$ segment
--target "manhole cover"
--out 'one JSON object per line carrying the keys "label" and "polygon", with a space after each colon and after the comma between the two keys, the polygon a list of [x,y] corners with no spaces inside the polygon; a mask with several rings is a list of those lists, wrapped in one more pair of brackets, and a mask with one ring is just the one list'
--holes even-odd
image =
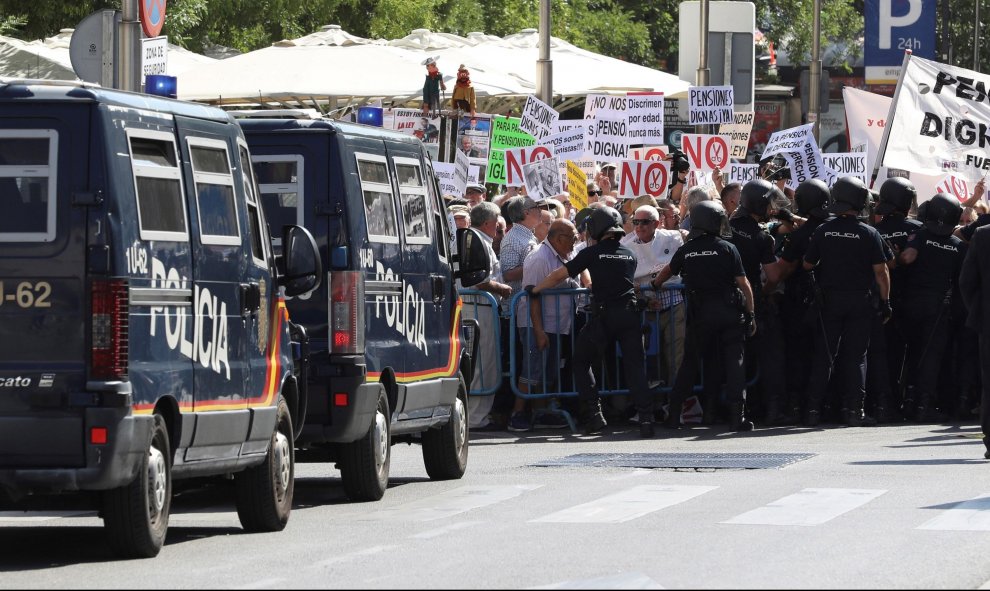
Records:
{"label": "manhole cover", "polygon": [[790,464],[810,458],[816,455],[812,453],[617,453],[613,454],[601,453],[574,454],[573,455],[539,462],[531,465],[539,467],[608,467],[653,468],[720,469],[756,469],[781,468]]}

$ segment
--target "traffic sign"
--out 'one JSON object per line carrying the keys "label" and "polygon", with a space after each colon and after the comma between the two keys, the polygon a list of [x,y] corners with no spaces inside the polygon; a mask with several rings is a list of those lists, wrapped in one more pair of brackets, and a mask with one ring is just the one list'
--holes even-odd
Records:
{"label": "traffic sign", "polygon": [[168,36],[158,36],[160,37],[146,38],[142,39],[142,78],[151,75],[167,75]]}
{"label": "traffic sign", "polygon": [[866,84],[893,84],[898,81],[905,50],[910,50],[914,56],[930,59],[936,59],[936,0],[866,0],[864,10],[865,14],[864,59]]}
{"label": "traffic sign", "polygon": [[147,37],[155,37],[159,36],[165,22],[166,6],[166,0],[140,0],[139,13],[139,17],[141,21],[142,29]]}

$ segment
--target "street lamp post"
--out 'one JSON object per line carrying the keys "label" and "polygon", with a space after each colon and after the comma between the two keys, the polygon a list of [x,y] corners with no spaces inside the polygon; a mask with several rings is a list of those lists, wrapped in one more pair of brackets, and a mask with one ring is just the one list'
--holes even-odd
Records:
{"label": "street lamp post", "polygon": [[820,126],[818,121],[820,113],[820,102],[822,70],[822,62],[820,58],[821,32],[820,24],[821,10],[821,0],[815,0],[813,12],[812,55],[809,74],[808,121],[813,123],[813,132],[815,139],[819,141]]}

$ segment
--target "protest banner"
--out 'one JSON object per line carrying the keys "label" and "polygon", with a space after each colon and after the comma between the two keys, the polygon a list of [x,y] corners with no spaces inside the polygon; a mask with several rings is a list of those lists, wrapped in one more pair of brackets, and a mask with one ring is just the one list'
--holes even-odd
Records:
{"label": "protest banner", "polygon": [[556,132],[556,122],[560,115],[551,107],[534,96],[529,95],[523,109],[519,129],[529,134],[537,140],[541,139]]}
{"label": "protest banner", "polygon": [[838,176],[835,172],[825,165],[816,141],[813,135],[808,137],[800,150],[783,154],[790,168],[791,174],[786,186],[795,190],[799,184],[810,179],[818,179],[830,186],[837,180]]}
{"label": "protest banner", "polygon": [[[455,181],[461,190],[458,196],[463,195],[469,178],[469,170],[471,163],[468,156],[459,150],[455,152]],[[471,182],[475,182],[473,178]]]}
{"label": "protest banner", "polygon": [[907,53],[886,123],[878,159],[880,165],[933,175],[951,172],[970,181],[982,178],[990,168],[990,136],[987,123],[990,119],[990,106],[987,99],[987,90],[990,86],[990,77],[975,71],[931,61]]}
{"label": "protest banner", "polygon": [[722,124],[719,129],[719,135],[730,136],[731,140],[730,149],[730,158],[742,159],[746,158],[755,115],[753,111],[735,112],[733,122]]}
{"label": "protest banner", "polygon": [[858,178],[869,186],[869,180],[870,172],[867,167],[867,156],[865,152],[855,152],[851,153],[823,153],[822,156],[825,166],[833,170],[837,174],[836,178],[846,176],[853,176]]}
{"label": "protest banner", "polygon": [[669,153],[668,147],[665,145],[660,145],[658,146],[646,146],[630,149],[630,160],[662,160],[666,159]]}
{"label": "protest banner", "polygon": [[711,172],[715,168],[726,169],[729,163],[729,137],[717,135],[685,134],[682,137],[682,148],[690,163],[692,170],[703,172]]}
{"label": "protest banner", "polygon": [[566,160],[567,181],[567,191],[569,195],[569,199],[573,207],[578,211],[588,206],[587,176],[577,163],[571,160]]}
{"label": "protest banner", "polygon": [[627,95],[626,113],[629,125],[629,143],[646,145],[664,142],[664,94],[660,92],[628,92]]}
{"label": "protest banner", "polygon": [[890,97],[856,89],[848,86],[842,89],[851,151],[857,151],[861,146],[867,157],[867,168],[872,173],[874,167],[891,103]]}
{"label": "protest banner", "polygon": [[689,88],[688,119],[690,125],[702,125],[732,123],[734,119],[734,92],[732,86],[697,86]]}
{"label": "protest banner", "polygon": [[584,156],[586,128],[583,125],[566,131],[547,136],[540,140],[539,144],[550,148],[554,156],[559,157],[562,161],[579,159]]}
{"label": "protest banner", "polygon": [[510,149],[505,150],[506,185],[519,186],[524,183],[524,174],[523,167],[527,164],[537,160],[548,159],[553,157],[554,155],[550,148],[543,146],[531,146],[527,147]]}
{"label": "protest banner", "polygon": [[579,167],[588,179],[593,179],[599,169],[595,159],[583,158],[578,160],[573,160],[574,164]]}
{"label": "protest banner", "polygon": [[[404,134],[415,136],[425,143],[430,143],[434,144],[439,142],[439,131],[440,119],[425,117],[420,109],[409,109],[397,108],[391,110],[392,114],[391,121],[392,129]],[[390,119],[386,117],[386,122]]]}
{"label": "protest banner", "polygon": [[576,128],[580,128],[584,129],[586,122],[585,120],[560,120],[558,119],[555,125],[555,134],[559,134]]}
{"label": "protest banner", "polygon": [[728,183],[737,183],[744,184],[748,182],[759,178],[759,164],[746,164],[730,163],[728,170]]}
{"label": "protest banner", "polygon": [[[917,203],[920,204],[931,199],[936,193],[945,193],[957,199],[961,202],[967,200],[972,196],[976,183],[951,173],[936,176],[926,175],[919,175],[912,173],[910,179],[917,189]],[[985,194],[982,200],[986,200]]]}
{"label": "protest banner", "polygon": [[513,118],[497,116],[493,118],[491,129],[491,147],[488,160],[487,174],[485,179],[486,183],[506,184],[506,172],[504,151],[509,148],[515,148],[534,145],[535,140],[528,134],[519,129],[520,118]]}
{"label": "protest banner", "polygon": [[629,149],[628,144],[628,123],[626,119],[606,118],[595,118],[590,121],[586,134],[585,154],[600,159],[614,160],[627,158]]}
{"label": "protest banner", "polygon": [[464,195],[465,185],[459,186],[455,178],[455,171],[456,165],[453,163],[434,162],[433,167],[437,177],[440,189],[441,195],[450,195],[454,197],[460,197]]}
{"label": "protest banner", "polygon": [[562,180],[559,170],[559,161],[555,158],[546,158],[531,161],[523,165],[522,169],[528,196],[534,200],[540,201],[554,197],[562,192]]}
{"label": "protest banner", "polygon": [[592,119],[601,117],[622,118],[626,118],[627,100],[626,96],[614,96],[598,94],[590,94],[586,96],[584,119]]}
{"label": "protest banner", "polygon": [[619,163],[618,178],[618,187],[619,197],[626,198],[633,198],[644,194],[648,194],[659,200],[666,197],[670,175],[670,166],[668,162],[652,160],[643,160],[637,161],[623,160]]}
{"label": "protest banner", "polygon": [[772,133],[761,157],[761,161],[779,154],[785,154],[789,152],[798,152],[803,149],[809,138],[814,139],[813,132],[813,123],[806,124]]}

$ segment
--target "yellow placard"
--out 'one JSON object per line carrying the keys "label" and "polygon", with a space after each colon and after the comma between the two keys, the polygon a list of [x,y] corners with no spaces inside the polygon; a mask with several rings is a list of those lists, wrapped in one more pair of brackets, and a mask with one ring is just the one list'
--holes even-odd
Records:
{"label": "yellow placard", "polygon": [[571,160],[566,160],[569,199],[573,207],[578,211],[588,206],[587,176],[575,162]]}

